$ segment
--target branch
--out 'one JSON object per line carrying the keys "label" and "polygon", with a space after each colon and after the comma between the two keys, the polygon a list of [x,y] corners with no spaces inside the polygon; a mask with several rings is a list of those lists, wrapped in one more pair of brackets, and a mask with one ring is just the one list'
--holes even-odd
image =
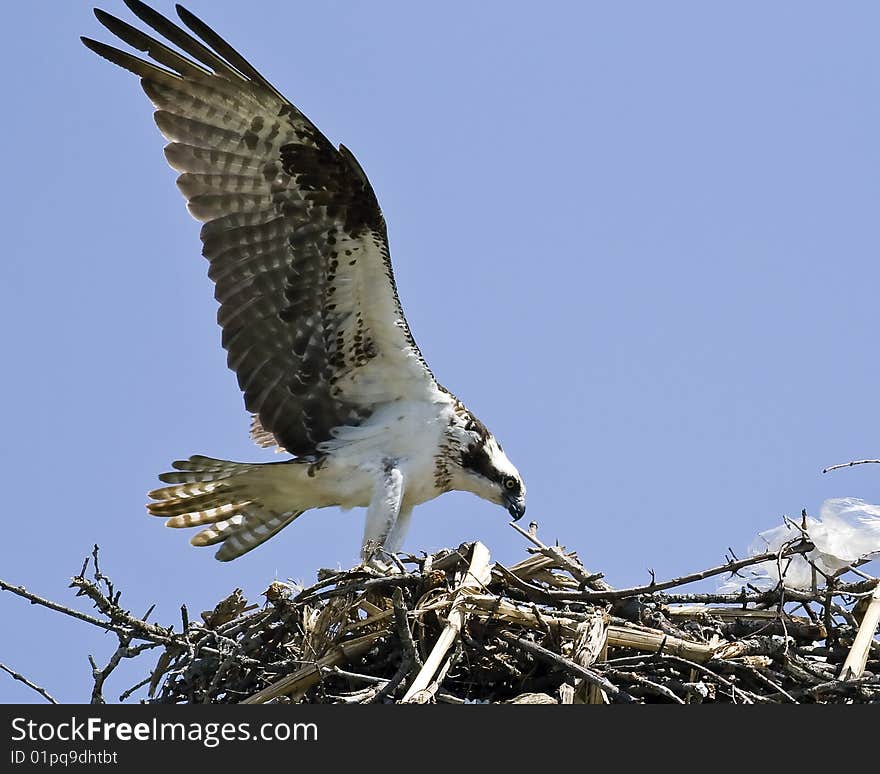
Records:
{"label": "branch", "polygon": [[[779,585],[767,592],[749,586],[747,577],[739,594],[682,594],[670,587],[740,570],[763,561],[784,563],[813,547],[798,537],[779,550],[740,560],[731,554],[725,564],[695,573],[630,589],[612,589],[587,572],[576,555],[559,546],[545,546],[530,529],[527,558],[508,569],[490,563],[487,549],[478,542],[426,556],[416,573],[379,577],[358,571],[336,573],[300,594],[273,592],[260,609],[250,613],[246,599],[209,625],[191,621],[184,605],[174,626],[165,628],[120,607],[120,593],[98,565],[95,550],[71,585],[100,611],[87,615],[0,581],[0,589],[116,634],[108,654],[91,658],[91,701],[102,703],[123,662],[156,650],[157,661],[147,676],[120,695],[120,701],[147,685],[148,701],[159,703],[260,703],[264,702],[353,703],[420,701],[505,703],[533,694],[570,700],[572,681],[586,689],[577,695],[585,701],[642,702],[772,703],[779,702],[868,703],[877,698],[880,679],[833,680],[837,675],[855,677],[843,664],[850,651],[870,676],[880,673],[880,644],[873,638],[877,580],[870,577],[843,584],[837,574],[816,578],[826,586],[795,590]],[[594,662],[581,657],[590,621],[597,623]],[[335,691],[340,679],[354,680],[355,693]],[[702,602],[675,608],[670,602]],[[430,654],[420,668],[418,654]],[[816,646],[827,630],[826,646]]]}
{"label": "branch", "polygon": [[23,683],[33,690],[37,692],[51,704],[58,704],[59,702],[52,697],[46,690],[32,682],[19,673],[16,672],[4,664],[0,662],[0,668],[7,673],[14,679]]}
{"label": "branch", "polygon": [[[434,678],[442,671],[441,665],[446,654],[458,637],[466,619],[467,614],[463,606],[468,595],[479,592],[491,578],[490,556],[487,548],[481,542],[475,542],[471,549],[471,557],[468,569],[455,592],[445,626],[426,660],[405,693],[402,703],[413,701],[421,703],[420,700],[428,697],[421,695],[423,691],[430,692],[429,686]],[[441,681],[437,678],[436,683],[438,687]]]}
{"label": "branch", "polygon": [[[306,589],[293,599],[297,602],[315,602],[327,600],[335,597],[342,596],[358,591],[375,591],[389,587],[400,586],[421,582],[421,576],[414,573],[400,574],[356,581],[344,585],[340,585],[333,589],[322,592],[305,594],[312,589]],[[326,584],[317,584],[318,587]]]}
{"label": "branch", "polygon": [[862,460],[857,460],[830,466],[823,469],[822,474],[839,469],[854,466],[856,465],[869,464],[880,464],[880,459],[866,459]]}
{"label": "branch", "polygon": [[400,640],[404,661],[408,662],[411,668],[420,669],[423,665],[414,641],[408,621],[408,610],[405,604],[402,589],[396,586],[393,593],[392,599],[396,629]]}
{"label": "branch", "polygon": [[110,623],[80,612],[76,610],[44,598],[26,590],[23,586],[14,586],[0,579],[0,590],[8,591],[30,601],[33,604],[38,604],[55,611],[99,627],[105,630],[113,630],[114,626]]}
{"label": "branch", "polygon": [[658,583],[654,582],[646,585],[624,589],[610,589],[606,591],[585,591],[579,592],[557,591],[546,591],[547,594],[556,600],[601,601],[615,600],[652,593],[702,580],[725,573],[733,573],[748,566],[767,561],[775,561],[779,556],[783,558],[796,554],[806,553],[814,549],[813,544],[806,541],[799,541],[797,545],[792,546],[780,553],[776,551],[759,554],[749,558],[730,562],[707,570],[682,576]]}
{"label": "branch", "polygon": [[542,554],[556,561],[584,586],[588,586],[598,591],[606,591],[612,588],[601,579],[601,574],[588,573],[580,563],[571,559],[557,546],[550,547],[543,543],[534,532],[524,530],[514,522],[508,522],[510,526],[537,547]]}
{"label": "branch", "polygon": [[841,670],[840,677],[845,680],[853,680],[861,677],[864,672],[871,646],[874,641],[874,636],[880,622],[880,583],[878,583],[866,608],[857,634],[849,654]]}
{"label": "branch", "polygon": [[[178,638],[172,635],[171,630],[150,623],[136,617],[119,607],[118,602],[110,599],[103,594],[96,584],[81,576],[75,576],[71,581],[71,587],[79,589],[79,593],[89,597],[95,604],[99,611],[106,615],[113,624],[137,631],[138,635],[150,640],[163,643],[175,642]],[[116,600],[118,600],[118,594],[114,594]],[[108,628],[116,628],[112,626]]]}
{"label": "branch", "polygon": [[539,659],[555,665],[568,672],[605,691],[608,696],[622,703],[632,703],[637,701],[631,694],[624,691],[596,672],[580,665],[533,642],[517,637],[512,632],[501,632],[502,639],[529,653]]}
{"label": "branch", "polygon": [[106,702],[103,696],[103,686],[105,681],[118,665],[124,655],[131,639],[119,634],[120,645],[112,655],[107,663],[103,668],[99,668],[91,654],[89,657],[89,662],[91,666],[94,683],[90,704],[105,704]]}

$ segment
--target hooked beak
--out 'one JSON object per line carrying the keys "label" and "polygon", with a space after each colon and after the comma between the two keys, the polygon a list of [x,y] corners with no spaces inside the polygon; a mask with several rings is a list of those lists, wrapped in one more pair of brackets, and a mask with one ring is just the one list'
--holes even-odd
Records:
{"label": "hooked beak", "polygon": [[514,521],[517,521],[523,517],[526,511],[525,503],[521,500],[516,498],[505,498],[505,504],[507,507],[508,512]]}

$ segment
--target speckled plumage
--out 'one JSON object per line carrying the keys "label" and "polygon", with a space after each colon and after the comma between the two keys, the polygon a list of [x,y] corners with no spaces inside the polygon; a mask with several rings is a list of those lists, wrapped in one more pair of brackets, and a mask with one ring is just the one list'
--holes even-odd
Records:
{"label": "speckled plumage", "polygon": [[400,305],[391,265],[385,221],[365,173],[348,148],[335,146],[216,32],[178,5],[178,15],[194,36],[137,0],[124,0],[137,17],[185,54],[103,11],[95,11],[100,22],[123,41],[150,56],[152,62],[84,37],[83,42],[96,53],[139,76],[144,90],[156,108],[155,121],[168,142],[165,158],[180,174],[177,182],[192,215],[203,223],[201,237],[215,291],[223,345],[253,418],[252,437],[260,446],[277,446],[296,457],[280,464],[235,463],[199,456],[175,464],[177,471],[160,477],[171,486],[152,492],[149,509],[173,527],[206,526],[192,541],[200,546],[224,541],[217,558],[233,559],[267,539],[307,509],[332,505],[368,507],[364,557],[400,544],[411,507],[451,489],[464,489],[509,506],[514,515],[524,510],[524,488],[518,474],[484,426],[458,400],[436,382],[412,336]]}

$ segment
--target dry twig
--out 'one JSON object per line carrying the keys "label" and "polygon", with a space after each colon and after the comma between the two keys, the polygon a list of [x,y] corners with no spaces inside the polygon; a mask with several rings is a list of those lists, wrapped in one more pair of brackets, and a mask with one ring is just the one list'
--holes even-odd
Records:
{"label": "dry twig", "polygon": [[58,704],[58,701],[53,698],[45,689],[37,685],[3,663],[0,663],[0,668],[14,679],[21,682],[39,694],[51,704]]}
{"label": "dry twig", "polygon": [[[530,556],[509,567],[492,563],[487,548],[478,542],[423,557],[404,557],[407,572],[377,577],[360,571],[324,572],[316,584],[297,593],[284,583],[271,585],[259,610],[237,589],[200,620],[191,620],[184,604],[175,628],[148,621],[152,607],[140,618],[122,607],[121,595],[99,563],[97,547],[72,581],[72,587],[95,608],[85,613],[0,581],[1,590],[115,634],[116,646],[102,666],[92,657],[92,702],[102,702],[120,664],[155,649],[158,655],[142,680],[120,693],[120,701],[135,696],[154,703],[387,703],[409,701],[517,703],[847,703],[880,701],[880,646],[874,634],[880,609],[876,579],[817,576],[813,589],[745,589],[739,594],[691,594],[678,590],[684,585],[778,557],[776,553],[756,556],[644,586],[617,589],[584,568],[576,554],[546,543],[533,530],[518,530],[529,543]],[[780,559],[812,548],[803,541],[779,554]],[[52,701],[45,691],[4,666],[6,671]]]}

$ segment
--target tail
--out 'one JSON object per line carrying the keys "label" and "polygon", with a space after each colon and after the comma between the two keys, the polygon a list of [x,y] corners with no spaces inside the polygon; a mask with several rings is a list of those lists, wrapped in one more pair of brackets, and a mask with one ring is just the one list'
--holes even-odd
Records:
{"label": "tail", "polygon": [[287,470],[276,470],[286,477],[301,466],[296,460],[276,463],[239,463],[193,455],[188,460],[172,462],[175,471],[161,474],[160,480],[173,485],[148,492],[153,501],[146,506],[150,514],[167,518],[166,526],[176,528],[211,525],[190,538],[195,547],[224,543],[214,556],[221,561],[230,561],[250,551],[274,535],[306,510],[282,510],[278,503],[266,501],[280,499],[272,496],[274,487],[266,486],[268,469],[283,465]]}

